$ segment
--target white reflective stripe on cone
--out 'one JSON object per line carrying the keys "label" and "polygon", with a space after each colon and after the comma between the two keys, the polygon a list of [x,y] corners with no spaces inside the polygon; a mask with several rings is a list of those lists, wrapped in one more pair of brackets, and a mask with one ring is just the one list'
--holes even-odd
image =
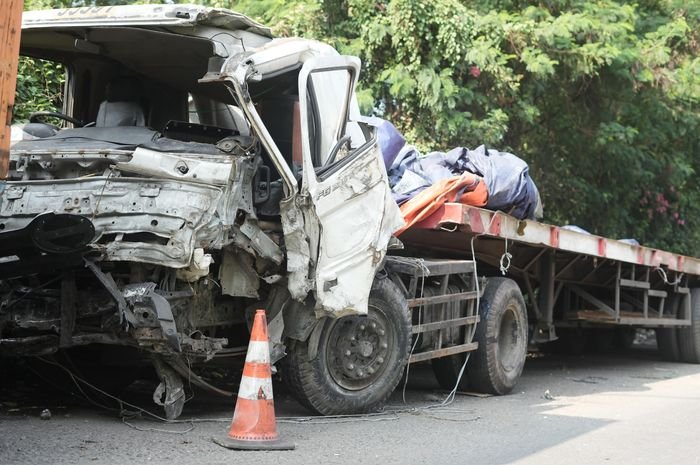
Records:
{"label": "white reflective stripe on cone", "polygon": [[270,363],[270,358],[269,343],[261,341],[250,341],[248,346],[246,358],[246,362],[259,363],[259,364]]}
{"label": "white reflective stripe on cone", "polygon": [[270,378],[258,378],[243,376],[240,385],[238,393],[238,397],[253,400],[273,399],[272,383]]}

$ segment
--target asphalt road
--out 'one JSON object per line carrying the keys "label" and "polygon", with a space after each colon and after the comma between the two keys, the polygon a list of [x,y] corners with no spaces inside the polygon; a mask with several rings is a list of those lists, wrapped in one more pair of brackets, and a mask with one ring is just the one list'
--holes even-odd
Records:
{"label": "asphalt road", "polygon": [[[198,393],[186,406],[183,418],[209,420],[171,424],[135,419],[125,423],[114,413],[85,403],[29,379],[4,379],[0,408],[0,464],[113,464],[117,463],[192,464],[405,464],[602,464],[700,464],[700,366],[662,362],[654,350],[639,348],[620,354],[577,357],[543,356],[529,359],[518,389],[509,396],[481,398],[461,394],[447,407],[433,408],[444,396],[433,379],[429,367],[414,367],[410,376],[404,405],[400,390],[393,397],[387,410],[400,412],[353,419],[291,418],[308,414],[280,388],[275,394],[281,436],[296,443],[296,450],[285,452],[238,452],[224,449],[212,442],[211,437],[224,435],[234,408],[230,401]],[[135,391],[127,394],[129,399],[148,406],[148,393]],[[39,417],[43,408],[50,408],[53,418],[43,421]]]}

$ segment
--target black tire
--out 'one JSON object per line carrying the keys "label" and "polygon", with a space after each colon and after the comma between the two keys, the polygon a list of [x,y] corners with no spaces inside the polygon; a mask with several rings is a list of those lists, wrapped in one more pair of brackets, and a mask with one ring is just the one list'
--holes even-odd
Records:
{"label": "black tire", "polygon": [[[446,390],[452,391],[456,385],[459,374],[464,364],[466,357],[466,353],[463,353],[434,359],[431,362],[434,373],[440,387]],[[466,366],[464,372],[459,380],[458,390],[466,391],[470,389],[468,380]]]}
{"label": "black tire", "polygon": [[470,386],[476,391],[500,395],[508,394],[515,386],[522,372],[527,354],[528,336],[528,328],[526,308],[522,294],[517,284],[512,280],[505,278],[489,278],[481,299],[479,312],[481,321],[477,325],[474,340],[479,343],[479,349],[471,354],[468,365]]}
{"label": "black tire", "polygon": [[[655,328],[657,347],[662,359],[672,362],[681,362],[681,358],[678,335],[678,328],[672,327],[667,328]],[[678,294],[674,294],[668,301],[667,308],[664,309],[664,314],[671,318],[677,318],[680,304],[684,301]]]}
{"label": "black tire", "polygon": [[[700,288],[692,288],[690,294],[685,298],[690,298],[691,312],[691,326],[678,328],[677,334],[679,345],[680,357],[682,361],[696,364],[700,363]],[[679,307],[679,314],[681,314],[682,307]],[[683,305],[683,299],[681,299],[681,305]]]}
{"label": "black tire", "polygon": [[309,342],[291,341],[288,348],[289,354],[283,361],[283,373],[284,379],[291,392],[304,406],[317,413],[325,415],[351,414],[375,411],[385,403],[399,382],[408,359],[410,349],[411,321],[406,299],[396,285],[387,278],[379,278],[374,281],[369,298],[368,316],[348,316],[337,319],[328,319],[318,323],[323,325],[315,357],[310,357]]}

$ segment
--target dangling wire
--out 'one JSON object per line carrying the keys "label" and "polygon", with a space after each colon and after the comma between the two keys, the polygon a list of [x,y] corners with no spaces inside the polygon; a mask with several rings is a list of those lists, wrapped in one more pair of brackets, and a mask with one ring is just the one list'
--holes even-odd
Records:
{"label": "dangling wire", "polygon": [[666,271],[662,268],[660,267],[655,268],[655,269],[661,276],[665,284],[669,285],[670,286],[674,286],[680,283],[684,275],[683,273],[680,273],[677,277],[673,282],[669,281]]}

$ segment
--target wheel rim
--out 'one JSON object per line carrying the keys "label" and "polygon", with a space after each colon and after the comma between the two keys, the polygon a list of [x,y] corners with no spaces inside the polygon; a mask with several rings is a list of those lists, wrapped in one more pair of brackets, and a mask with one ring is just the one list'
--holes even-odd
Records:
{"label": "wheel rim", "polygon": [[329,372],[334,381],[343,388],[349,390],[363,390],[380,378],[389,363],[388,359],[395,344],[395,338],[392,331],[392,327],[385,314],[377,307],[370,305],[367,316],[352,316],[344,317],[334,321],[329,333],[326,354]]}
{"label": "wheel rim", "polygon": [[509,372],[517,368],[521,352],[519,349],[521,337],[520,327],[517,316],[517,310],[514,304],[510,303],[506,308],[502,316],[499,331],[498,340],[499,360],[505,372]]}

